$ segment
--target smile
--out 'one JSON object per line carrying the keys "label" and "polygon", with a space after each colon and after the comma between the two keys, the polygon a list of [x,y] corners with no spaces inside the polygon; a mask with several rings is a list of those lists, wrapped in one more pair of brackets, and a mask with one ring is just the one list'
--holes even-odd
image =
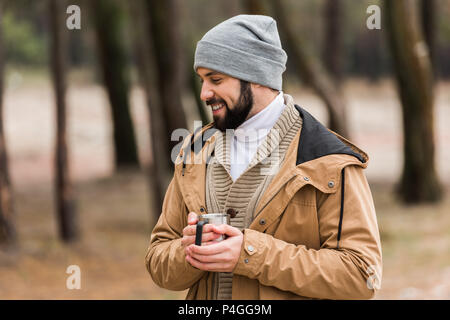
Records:
{"label": "smile", "polygon": [[213,111],[215,111],[219,110],[225,106],[224,104],[220,103],[218,104],[216,104],[211,106]]}

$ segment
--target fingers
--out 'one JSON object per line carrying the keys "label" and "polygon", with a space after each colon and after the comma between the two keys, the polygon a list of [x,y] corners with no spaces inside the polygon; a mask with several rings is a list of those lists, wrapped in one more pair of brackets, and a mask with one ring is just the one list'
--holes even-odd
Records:
{"label": "fingers", "polygon": [[190,212],[188,215],[188,224],[191,225],[195,225],[198,221],[198,215],[194,212]]}
{"label": "fingers", "polygon": [[228,268],[225,267],[223,263],[203,263],[190,256],[186,256],[186,260],[194,267],[201,270],[207,271],[224,272],[228,272]]}
{"label": "fingers", "polygon": [[[183,229],[183,232],[182,245],[187,246],[191,244],[195,243],[196,229],[197,225],[191,225],[193,226],[188,226]],[[213,225],[209,224],[203,225],[202,242],[205,242],[212,241],[217,239],[222,235],[217,233],[212,232],[212,229]]]}
{"label": "fingers", "polygon": [[225,251],[227,247],[227,243],[223,241],[219,242],[216,242],[215,245],[203,246],[198,246],[193,244],[189,245],[186,249],[187,254],[192,255],[190,254],[207,255],[215,255],[221,253]]}
{"label": "fingers", "polygon": [[[195,243],[196,227],[198,226],[194,225],[187,225],[183,230],[183,232],[182,245],[187,246],[191,244]],[[209,224],[203,225],[202,242],[206,242],[218,239],[221,235],[221,234],[216,233],[212,232],[213,225]]]}
{"label": "fingers", "polygon": [[[212,232],[209,232],[207,233],[203,233],[202,235],[202,245],[204,245],[203,243],[205,243],[213,241],[217,239],[223,235]],[[183,246],[188,246],[195,243],[195,240],[196,236],[194,235],[192,236],[183,236],[182,240],[181,241]]]}
{"label": "fingers", "polygon": [[242,234],[242,232],[238,229],[229,225],[225,224],[220,224],[222,225],[213,225],[212,230],[213,232],[227,235],[229,237],[238,236]]}
{"label": "fingers", "polygon": [[217,254],[211,255],[206,255],[198,254],[192,251],[189,251],[189,256],[202,263],[224,263],[229,261],[230,257],[226,252],[222,252]]}
{"label": "fingers", "polygon": [[207,271],[224,272],[233,272],[240,255],[243,238],[243,234],[239,229],[226,225],[211,225],[212,233],[223,235],[228,235],[227,239],[219,242],[211,241],[204,245],[198,246],[194,244],[190,244],[186,247],[185,247],[186,261],[198,269]]}
{"label": "fingers", "polygon": [[[196,225],[188,225],[190,226],[186,226],[183,230],[183,236],[195,236],[196,232]],[[203,226],[203,233],[206,233],[213,232],[213,225],[209,224],[207,224]]]}

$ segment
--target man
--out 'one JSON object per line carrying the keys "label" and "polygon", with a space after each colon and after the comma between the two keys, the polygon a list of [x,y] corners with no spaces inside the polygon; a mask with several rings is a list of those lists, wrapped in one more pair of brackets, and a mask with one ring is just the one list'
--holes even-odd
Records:
{"label": "man", "polygon": [[[344,138],[328,130],[303,109],[294,104],[292,97],[282,93],[282,79],[287,57],[281,46],[275,21],[271,17],[254,15],[239,15],[223,22],[209,31],[197,44],[194,67],[202,82],[201,99],[212,108],[214,121],[185,139],[175,165],[175,172],[166,194],[161,215],[152,233],[146,259],[146,266],[153,279],[159,286],[172,290],[189,290],[187,299],[370,299],[379,287],[381,276],[381,247],[373,200],[363,169],[368,165],[368,156]],[[204,225],[201,247],[194,244],[198,214],[219,212],[230,214],[230,225]],[[225,240],[215,241],[222,234],[226,236]]]}

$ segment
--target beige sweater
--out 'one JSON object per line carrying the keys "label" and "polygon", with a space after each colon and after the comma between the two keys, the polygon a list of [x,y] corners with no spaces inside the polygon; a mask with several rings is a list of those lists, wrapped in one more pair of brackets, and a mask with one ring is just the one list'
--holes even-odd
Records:
{"label": "beige sweater", "polygon": [[[207,168],[206,179],[206,203],[208,213],[226,213],[229,208],[234,209],[237,215],[229,220],[231,225],[241,230],[247,228],[254,219],[254,211],[259,200],[277,172],[283,161],[287,149],[296,134],[301,128],[302,120],[293,103],[293,98],[285,93],[284,97],[286,106],[276,123],[258,148],[254,157],[247,168],[237,180],[233,182],[230,173],[230,155],[231,137],[227,137],[225,133],[217,132],[215,138],[214,154]],[[231,299],[233,273],[214,273],[215,280],[212,290],[214,299]]]}

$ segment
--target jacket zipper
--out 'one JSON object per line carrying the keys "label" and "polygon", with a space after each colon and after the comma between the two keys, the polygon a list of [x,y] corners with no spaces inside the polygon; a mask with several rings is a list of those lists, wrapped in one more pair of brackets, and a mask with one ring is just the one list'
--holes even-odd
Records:
{"label": "jacket zipper", "polygon": [[182,176],[184,176],[186,165],[186,159],[188,152],[189,148],[190,149],[189,154],[193,151],[194,151],[193,141],[195,136],[201,128],[202,127],[198,127],[193,133],[190,139],[190,140],[189,144],[185,147],[183,158],[182,172]]}
{"label": "jacket zipper", "polygon": [[341,236],[342,226],[343,215],[344,207],[344,201],[345,181],[345,167],[344,167],[341,172],[341,199],[340,216],[338,228],[337,243],[337,249],[339,249],[339,245]]}

